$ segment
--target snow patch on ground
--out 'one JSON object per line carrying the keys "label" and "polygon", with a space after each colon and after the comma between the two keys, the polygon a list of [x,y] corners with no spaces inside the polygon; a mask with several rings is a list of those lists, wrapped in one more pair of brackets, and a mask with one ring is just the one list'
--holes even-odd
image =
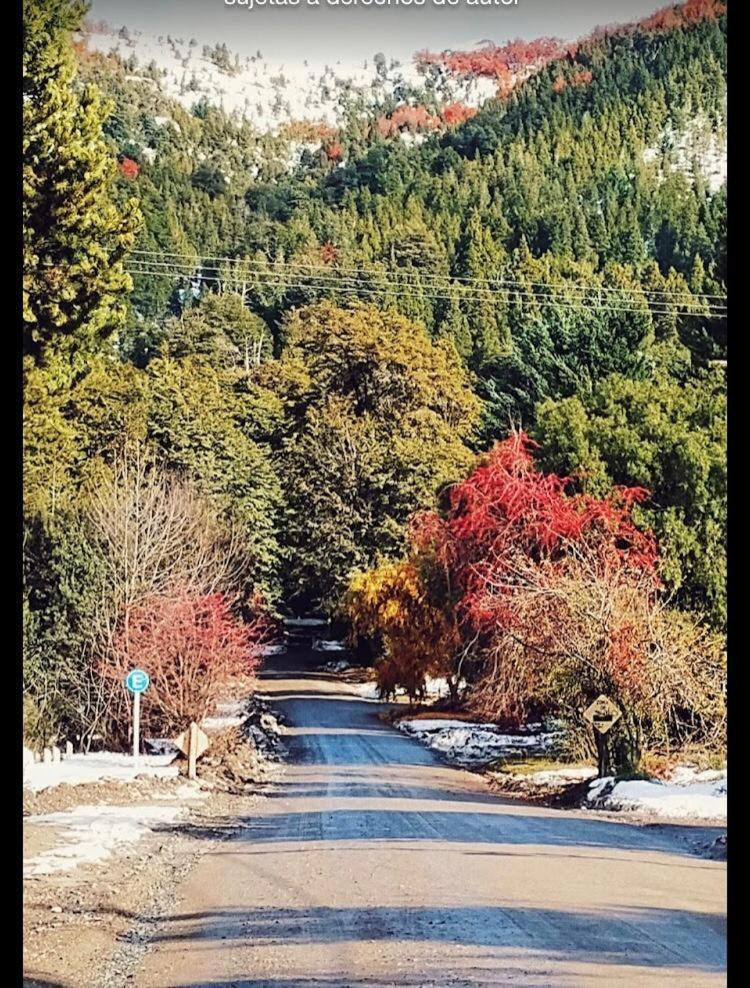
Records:
{"label": "snow patch on ground", "polygon": [[175,753],[140,755],[138,769],[134,768],[132,755],[112,752],[87,753],[64,757],[61,762],[24,764],[23,785],[34,792],[62,784],[78,785],[106,780],[129,781],[140,775],[169,778],[178,776],[177,766],[171,766]]}
{"label": "snow patch on ground", "polygon": [[207,798],[208,793],[200,788],[199,784],[189,781],[176,787],[173,791],[164,793],[154,793],[152,798],[156,800],[166,800],[181,799],[199,800]]}
{"label": "snow patch on ground", "polygon": [[503,733],[494,725],[453,720],[427,719],[404,719],[397,722],[398,728],[444,756],[450,761],[460,765],[478,766],[506,757],[548,754],[553,751],[559,738],[559,733],[538,731],[520,734]]}
{"label": "snow patch on ground", "polygon": [[675,770],[666,782],[640,780],[615,782],[613,777],[598,779],[590,786],[585,802],[588,807],[596,809],[637,812],[664,818],[679,819],[726,819],[727,809],[727,772],[699,772],[685,766]]}
{"label": "snow patch on ground", "polygon": [[27,817],[26,823],[54,828],[60,839],[52,848],[25,862],[24,876],[41,875],[70,870],[83,863],[98,863],[105,860],[119,847],[132,844],[159,827],[173,822],[185,813],[185,808],[178,806],[133,805],[127,806],[77,806],[67,811]]}
{"label": "snow patch on ground", "polygon": [[247,718],[248,712],[246,699],[237,699],[217,703],[215,715],[203,719],[201,727],[208,730],[221,730],[242,725]]}
{"label": "snow patch on ground", "polygon": [[262,656],[268,656],[280,654],[285,654],[287,651],[287,646],[284,644],[272,644],[262,647]]}
{"label": "snow patch on ground", "polygon": [[695,167],[702,174],[712,192],[718,191],[727,180],[727,143],[726,134],[711,127],[710,123],[704,116],[694,118],[685,128],[678,131],[671,127],[664,128],[657,144],[644,149],[642,157],[645,164],[658,164],[662,181],[670,171],[676,171],[690,177]]}
{"label": "snow patch on ground", "polygon": [[315,639],[312,647],[314,651],[346,651],[347,647],[343,642],[327,640]]}
{"label": "snow patch on ground", "polygon": [[360,699],[372,701],[380,701],[381,699],[379,687],[375,681],[370,681],[362,683],[352,683],[347,685]]}
{"label": "snow patch on ground", "polygon": [[582,766],[540,771],[524,774],[523,778],[527,780],[533,785],[547,786],[562,783],[582,781],[594,777],[597,773],[595,768],[588,766]]}
{"label": "snow patch on ground", "polygon": [[[425,683],[424,700],[436,700],[448,696],[449,692],[448,684],[446,678],[428,678]],[[364,683],[354,684],[354,688],[363,699],[381,699],[380,692],[375,680]],[[395,692],[396,697],[404,697],[408,695],[406,690],[398,687]],[[465,684],[462,679],[459,684],[460,691]],[[444,720],[439,723],[446,723]]]}
{"label": "snow patch on ground", "polygon": [[145,738],[144,742],[150,754],[157,755],[170,755],[176,758],[181,752],[170,738]]}
{"label": "snow patch on ground", "polygon": [[[438,677],[436,678],[428,677],[425,682],[425,694],[428,699],[440,699],[450,696],[450,691],[448,680],[444,677]],[[457,685],[457,689],[459,693],[465,688],[466,684],[465,680],[460,679]]]}
{"label": "snow patch on ground", "polygon": [[334,673],[340,673],[350,669],[350,664],[347,660],[341,659],[324,664],[321,669],[327,672]]}

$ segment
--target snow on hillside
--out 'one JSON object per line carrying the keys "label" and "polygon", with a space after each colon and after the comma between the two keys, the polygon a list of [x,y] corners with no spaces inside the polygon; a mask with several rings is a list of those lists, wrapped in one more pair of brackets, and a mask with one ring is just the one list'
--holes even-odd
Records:
{"label": "snow on hillside", "polygon": [[696,117],[686,126],[679,130],[669,127],[665,128],[658,143],[643,150],[643,161],[648,164],[655,163],[663,179],[669,171],[678,171],[690,177],[695,167],[702,174],[712,192],[718,191],[727,179],[727,143],[726,134],[714,129],[708,120],[702,117]]}
{"label": "snow on hillside", "polygon": [[[375,95],[398,97],[404,87],[424,88],[425,78],[415,63],[403,65],[379,55],[363,61],[339,60],[333,65],[307,58],[304,62],[275,63],[267,60],[260,51],[250,57],[232,54],[225,46],[205,46],[195,39],[150,35],[124,27],[119,29],[99,23],[83,35],[88,51],[117,55],[122,59],[130,78],[153,84],[189,110],[201,99],[243,116],[261,131],[273,131],[292,121],[308,121],[336,126],[342,112],[342,99],[362,97],[367,102]],[[459,102],[476,107],[496,93],[497,81],[485,78],[458,79],[442,73],[435,84],[444,103]]]}

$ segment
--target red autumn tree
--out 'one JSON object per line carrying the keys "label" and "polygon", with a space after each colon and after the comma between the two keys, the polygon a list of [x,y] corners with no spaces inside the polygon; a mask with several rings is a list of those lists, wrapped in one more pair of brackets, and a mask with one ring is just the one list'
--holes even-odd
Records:
{"label": "red autumn tree", "polygon": [[123,156],[118,163],[120,173],[126,178],[130,180],[134,180],[140,175],[140,164],[129,157]]}
{"label": "red autumn tree", "polygon": [[386,640],[386,678],[397,674],[414,685],[441,648],[453,650],[441,663],[455,682],[463,668],[472,680],[468,704],[482,716],[518,726],[532,716],[555,714],[581,726],[581,710],[602,691],[613,697],[622,709],[622,763],[635,763],[645,741],[670,743],[679,738],[716,736],[723,724],[723,653],[720,641],[691,619],[668,611],[660,594],[657,545],[652,535],[639,529],[632,519],[633,506],[648,497],[643,489],[617,488],[601,499],[575,492],[570,479],[538,471],[533,458],[534,444],[521,432],[494,446],[467,479],[450,489],[442,511],[415,516],[409,535],[409,607],[405,610],[401,583],[379,579],[379,570],[359,578],[352,588],[354,605]]}
{"label": "red autumn tree", "polygon": [[440,64],[451,74],[459,78],[482,76],[496,80],[498,84],[498,95],[507,96],[518,83],[553,60],[575,53],[575,48],[555,38],[543,37],[527,41],[519,39],[501,46],[491,45],[472,51],[446,51],[439,53],[424,51],[418,53],[416,59],[419,64]]}
{"label": "red autumn tree", "polygon": [[496,445],[471,475],[450,491],[448,508],[443,518],[428,515],[416,521],[415,539],[431,541],[440,561],[451,571],[453,583],[463,591],[462,607],[473,622],[482,626],[483,589],[489,573],[496,577],[506,567],[511,575],[513,561],[521,554],[533,560],[557,559],[583,546],[603,564],[612,562],[654,574],[658,553],[652,536],[639,530],[632,521],[631,506],[647,497],[647,491],[634,488],[617,488],[607,499],[571,493],[572,480],[536,470],[532,453],[534,443],[522,432]]}
{"label": "red autumn tree", "polygon": [[343,150],[342,145],[338,142],[333,141],[327,145],[324,149],[326,155],[330,161],[335,162],[341,161],[343,157]]}
{"label": "red autumn tree", "polygon": [[445,123],[448,127],[456,126],[468,119],[474,117],[477,113],[477,109],[466,105],[460,102],[456,102],[445,106],[442,110],[442,116]]}
{"label": "red autumn tree", "polygon": [[630,35],[640,31],[648,31],[656,33],[668,31],[705,20],[716,20],[727,12],[726,3],[721,0],[686,0],[683,4],[666,6],[637,22],[598,27],[588,35],[586,40],[594,40],[605,37]]}
{"label": "red autumn tree", "polygon": [[338,251],[335,245],[330,241],[328,241],[322,245],[320,249],[320,257],[323,263],[327,265],[331,265],[336,263],[338,259]]}
{"label": "red autumn tree", "polygon": [[715,20],[726,12],[726,4],[718,0],[687,0],[684,4],[676,6],[668,6],[657,11],[652,15],[642,20],[638,26],[645,30],[662,31],[673,29],[688,24],[694,24],[704,20]]}
{"label": "red autumn tree", "polygon": [[388,116],[382,116],[378,118],[377,123],[378,130],[382,137],[393,136],[405,130],[411,131],[432,130],[440,126],[440,118],[432,114],[423,106],[415,106],[403,105],[398,107]]}
{"label": "red autumn tree", "polygon": [[[151,680],[147,697],[142,706],[142,722],[145,733],[154,736],[168,736],[183,729],[192,721],[200,722],[211,710],[219,692],[231,683],[236,687],[249,685],[259,665],[262,644],[266,633],[266,624],[256,600],[256,616],[247,621],[237,620],[223,594],[200,594],[185,587],[177,587],[167,594],[147,598],[129,610],[118,628],[114,648],[101,672],[109,679],[121,684],[129,668],[138,667],[148,672]],[[119,721],[127,724],[127,716]]]}

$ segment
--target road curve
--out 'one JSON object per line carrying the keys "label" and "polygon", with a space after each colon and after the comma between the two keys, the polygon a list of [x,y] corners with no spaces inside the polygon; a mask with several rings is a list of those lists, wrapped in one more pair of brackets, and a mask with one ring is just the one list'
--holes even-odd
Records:
{"label": "road curve", "polygon": [[282,707],[290,725],[290,764],[281,783],[235,837],[201,859],[179,891],[172,917],[164,924],[133,982],[139,988],[197,988],[201,986],[291,988],[385,988],[389,986],[606,986],[725,985],[725,865],[690,855],[684,843],[661,831],[570,812],[548,810],[493,796],[478,776],[443,765],[431,752],[377,720],[378,704],[358,699],[346,685],[322,674],[282,672],[266,676],[263,689]]}

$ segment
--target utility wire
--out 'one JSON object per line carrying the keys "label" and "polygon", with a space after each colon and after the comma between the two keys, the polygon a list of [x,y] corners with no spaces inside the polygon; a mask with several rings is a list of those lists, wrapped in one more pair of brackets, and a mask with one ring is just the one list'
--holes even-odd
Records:
{"label": "utility wire", "polygon": [[[548,289],[556,287],[547,283],[505,278],[476,278],[442,275],[398,269],[377,268],[365,269],[341,266],[332,267],[291,262],[284,262],[281,268],[276,268],[274,262],[263,262],[256,259],[204,256],[173,252],[149,251],[138,249],[131,252],[133,258],[177,259],[167,263],[185,263],[198,267],[219,268],[223,265],[248,273],[285,270],[380,276],[419,277],[420,281],[431,281],[443,285],[465,284],[470,285],[495,285],[533,287]],[[565,290],[591,291],[620,294],[634,294],[659,297],[684,297],[693,300],[712,300],[726,301],[726,296],[721,294],[695,293],[688,290],[631,289],[612,286],[571,284],[565,286]]]}
{"label": "utility wire", "polygon": [[[362,277],[373,272],[359,272],[357,277],[339,276],[335,270],[328,271],[317,269],[317,274],[289,276],[277,270],[251,270],[236,268],[232,271],[218,275],[219,280],[229,282],[242,278],[271,279],[280,283],[286,282],[293,283],[305,278],[317,282],[362,285]],[[558,286],[545,285],[538,291],[529,291],[529,282],[515,282],[520,288],[515,291],[508,289],[494,289],[495,292],[535,298],[542,296],[558,297],[570,301],[571,293],[603,295],[603,286],[570,286],[564,290]],[[215,277],[204,274],[195,264],[189,266],[175,262],[153,260],[149,262],[135,261],[141,270],[170,272],[195,279]],[[621,294],[612,301],[620,299],[627,302],[644,301],[644,294],[640,291],[624,289],[611,289]],[[448,280],[442,285],[437,286],[398,282],[400,287],[446,290],[464,286],[457,286]],[[692,306],[701,302],[700,297],[688,292],[679,294]],[[674,299],[653,299],[654,304],[676,304]],[[725,309],[715,303],[703,303],[713,309]],[[216,265],[208,265],[208,270],[216,270]],[[490,289],[474,289],[486,294]],[[462,297],[467,297],[465,291]]]}
{"label": "utility wire", "polygon": [[[255,286],[287,289],[306,288],[321,290],[330,289],[342,291],[392,295],[413,295],[416,285],[370,287],[358,280],[321,276],[285,278],[274,272],[258,272],[252,276]],[[678,308],[690,308],[698,314],[721,316],[725,313],[721,307],[703,307],[690,296],[683,302],[661,300],[651,301],[634,295],[620,299],[631,306],[613,305],[618,299],[600,297],[596,288],[590,290],[591,295],[598,296],[599,303],[606,302],[611,310],[639,312],[647,310],[667,314]],[[488,295],[507,300],[526,300],[579,308],[582,302],[593,303],[598,300],[580,296],[572,296],[568,293],[545,291],[538,292],[503,289],[487,290],[480,294],[467,294],[464,290],[459,297],[465,301],[485,301]],[[225,283],[234,279],[216,275],[207,275],[192,268],[187,269],[154,262],[148,266],[142,264],[135,268],[129,269],[131,274],[170,277],[174,279],[182,278],[186,280]],[[451,300],[455,294],[439,294],[434,291],[422,290],[422,298]],[[398,291],[398,287],[410,288],[410,291]]]}
{"label": "utility wire", "polygon": [[[687,302],[660,300],[650,301],[635,295],[621,299],[631,305],[617,305],[618,298],[573,297],[568,293],[550,291],[548,285],[543,292],[515,291],[508,289],[486,289],[480,294],[467,294],[464,290],[458,297],[460,301],[486,301],[488,294],[506,302],[525,301],[577,310],[594,305],[598,311],[640,314],[647,312],[658,315],[671,315],[678,309],[690,309],[697,315],[722,319],[727,317],[722,308],[701,306],[694,296],[686,296]],[[403,291],[389,287],[369,287],[357,280],[318,276],[284,278],[276,271],[258,272],[252,274],[257,288],[304,289],[328,291],[357,295],[404,297],[414,297],[415,285],[403,287],[412,289]],[[194,281],[222,284],[235,279],[214,275],[206,275],[193,268],[187,269],[166,263],[152,262],[147,265],[142,262],[127,269],[131,275],[168,278],[173,281],[178,280]],[[440,294],[435,291],[423,290],[420,297],[433,301],[452,300],[456,294]],[[588,289],[591,295],[599,296],[598,287]]]}

